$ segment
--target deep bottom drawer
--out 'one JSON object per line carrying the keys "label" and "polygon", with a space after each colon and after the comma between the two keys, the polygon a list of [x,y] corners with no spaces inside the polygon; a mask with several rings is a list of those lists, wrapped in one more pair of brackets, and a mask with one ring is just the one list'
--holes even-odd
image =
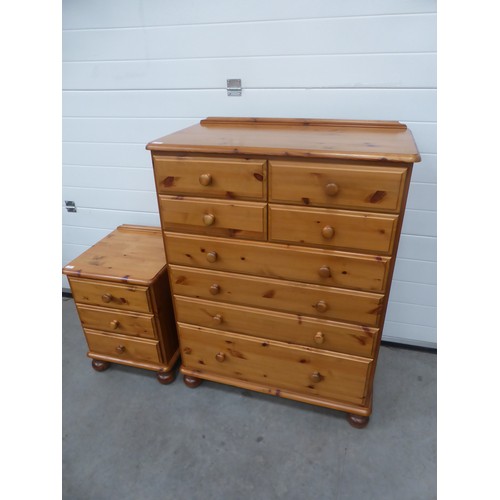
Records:
{"label": "deep bottom drawer", "polygon": [[105,355],[130,361],[147,361],[157,363],[161,362],[158,350],[158,342],[139,339],[132,339],[117,335],[107,334],[89,330],[85,330],[85,333],[90,351],[98,354]]}
{"label": "deep bottom drawer", "polygon": [[346,402],[363,405],[366,392],[367,380],[370,372],[371,360],[341,354],[320,352],[313,349],[288,345],[280,342],[264,340],[236,334],[222,333],[212,330],[179,323],[178,327],[183,365],[189,369],[223,375],[237,379],[269,385],[323,398],[337,399]]}

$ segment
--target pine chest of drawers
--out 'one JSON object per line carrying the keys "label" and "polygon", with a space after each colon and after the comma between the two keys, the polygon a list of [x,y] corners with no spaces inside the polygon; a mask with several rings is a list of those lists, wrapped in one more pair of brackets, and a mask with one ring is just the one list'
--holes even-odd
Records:
{"label": "pine chest of drawers", "polygon": [[62,272],[67,275],[89,349],[88,355],[92,360],[92,367],[99,372],[107,369],[112,362],[156,371],[159,383],[170,384],[175,378],[173,368],[179,356],[179,352],[161,230],[157,228],[142,226],[122,225],[64,267]]}
{"label": "pine chest of drawers", "polygon": [[400,122],[238,118],[209,118],[196,125],[147,144],[152,155],[159,208],[180,345],[184,382],[194,388],[204,379],[245,388],[347,412],[350,425],[364,427],[371,413],[374,375],[394,265],[413,163],[420,160],[411,132]]}

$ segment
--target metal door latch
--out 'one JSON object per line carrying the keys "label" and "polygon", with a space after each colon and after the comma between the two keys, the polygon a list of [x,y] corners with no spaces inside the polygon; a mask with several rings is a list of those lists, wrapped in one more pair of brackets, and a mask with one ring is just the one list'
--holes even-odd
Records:
{"label": "metal door latch", "polygon": [[242,92],[241,79],[227,79],[227,95],[230,96],[241,96]]}
{"label": "metal door latch", "polygon": [[66,210],[69,212],[77,212],[76,206],[74,201],[65,201]]}

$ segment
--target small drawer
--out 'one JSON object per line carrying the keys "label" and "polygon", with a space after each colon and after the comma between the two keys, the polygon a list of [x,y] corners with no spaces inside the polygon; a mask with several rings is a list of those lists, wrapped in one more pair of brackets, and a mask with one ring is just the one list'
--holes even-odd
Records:
{"label": "small drawer", "polygon": [[255,277],[229,273],[203,270],[171,265],[170,272],[173,294],[224,302],[247,305],[295,313],[295,320],[300,322],[300,315],[314,316],[325,319],[331,319],[373,326],[378,325],[383,304],[383,295],[379,294],[349,290],[338,288],[304,284],[288,281]]}
{"label": "small drawer", "polygon": [[128,361],[143,361],[155,363],[161,363],[161,359],[158,347],[158,342],[154,341],[139,339],[133,339],[122,336],[93,331],[85,329],[85,333],[90,352]]}
{"label": "small drawer", "polygon": [[403,195],[407,169],[400,167],[369,167],[344,164],[330,164],[299,162],[289,162],[271,161],[270,166],[270,201],[299,204],[305,206],[339,207],[396,212],[400,210]]}
{"label": "small drawer", "polygon": [[219,238],[202,237],[164,233],[167,261],[172,264],[274,278],[339,287],[380,292],[385,290],[391,257],[376,255],[367,255],[337,251],[268,243],[235,241]]}
{"label": "small drawer", "polygon": [[103,330],[108,332],[152,339],[156,338],[154,315],[128,313],[123,311],[81,305],[77,304],[78,311],[83,328]]}
{"label": "small drawer", "polygon": [[293,346],[272,340],[266,340],[235,334],[218,332],[213,330],[183,324],[179,324],[179,333],[182,359],[184,367],[201,373],[206,372],[289,390],[308,395],[339,400],[363,405],[372,361],[368,359],[302,347]]}
{"label": "small drawer", "polygon": [[266,196],[267,177],[266,172],[266,161],[260,160],[179,157],[154,155],[153,160],[155,173],[157,192],[165,195],[175,194],[232,199],[265,200]]}
{"label": "small drawer", "polygon": [[175,296],[175,303],[178,322],[188,323],[203,327],[252,335],[285,342],[327,350],[367,357],[372,357],[379,330],[375,328],[347,324],[304,316],[224,303],[215,303],[211,301]]}
{"label": "small drawer", "polygon": [[210,200],[198,198],[188,198],[164,196],[160,196],[159,201],[163,230],[174,231],[257,240],[265,240],[267,235],[267,226],[266,222],[267,209],[265,203],[236,201],[232,202],[219,200]]}
{"label": "small drawer", "polygon": [[398,216],[394,215],[340,210],[333,210],[291,207],[283,205],[269,205],[269,241],[287,242],[337,248],[345,248],[383,253],[387,254],[392,252],[397,225]]}
{"label": "small drawer", "polygon": [[143,287],[134,285],[119,285],[88,280],[82,280],[70,278],[70,283],[73,296],[76,303],[97,305],[116,309],[145,312],[153,312],[151,306],[147,287]]}

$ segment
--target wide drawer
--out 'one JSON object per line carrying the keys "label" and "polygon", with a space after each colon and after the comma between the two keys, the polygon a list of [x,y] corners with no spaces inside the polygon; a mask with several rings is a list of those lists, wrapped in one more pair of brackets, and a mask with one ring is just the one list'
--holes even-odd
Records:
{"label": "wide drawer", "polygon": [[303,316],[223,303],[215,303],[211,301],[174,296],[177,318],[179,322],[220,330],[247,334],[290,343],[350,354],[369,357],[373,356],[373,352],[379,329],[353,325]]}
{"label": "wide drawer", "polygon": [[[378,325],[383,304],[383,295],[342,289],[273,279],[269,279],[196,269],[171,265],[170,272],[173,294],[252,306],[295,313],[297,315],[305,315],[351,322],[366,325]],[[295,316],[296,320],[300,322],[300,316]]]}
{"label": "wide drawer", "polygon": [[165,196],[159,196],[159,202],[163,229],[170,231],[176,231],[217,236],[258,240],[265,240],[267,236],[267,208],[265,203],[215,200],[196,198],[188,198]]}
{"label": "wide drawer", "polygon": [[244,274],[282,279],[372,291],[384,291],[391,257],[367,255],[338,251],[298,247],[268,243],[233,241],[226,239],[178,235],[174,233],[164,233],[167,261],[171,264],[198,267]]}
{"label": "wide drawer", "polygon": [[399,211],[401,206],[407,169],[398,167],[370,167],[342,164],[324,164],[320,163],[271,161],[269,170],[270,174],[269,199],[275,202],[287,202],[304,205],[317,206],[355,208],[369,210],[392,211]]}
{"label": "wide drawer", "polygon": [[279,205],[269,205],[269,240],[271,241],[318,245],[336,248],[350,248],[358,250],[388,253],[392,252],[398,217],[394,215],[340,210],[317,209]]}
{"label": "wide drawer", "polygon": [[318,397],[334,399],[357,404],[363,404],[371,364],[371,360],[307,348],[294,346],[270,340],[266,341],[248,336],[218,332],[213,330],[179,324],[179,333],[183,365],[188,369],[228,376],[233,378],[272,386]]}
{"label": "wide drawer", "polygon": [[145,312],[153,312],[151,306],[148,293],[148,288],[134,285],[120,285],[88,280],[71,279],[70,283],[73,297],[76,303],[97,305],[117,309]]}
{"label": "wide drawer", "polygon": [[266,162],[261,160],[176,157],[153,155],[157,192],[161,194],[180,194],[207,197],[215,197],[233,199],[245,199],[264,200],[266,196],[267,177],[266,172]]}
{"label": "wide drawer", "polygon": [[78,311],[83,327],[145,338],[156,339],[154,315],[128,313],[120,310],[104,309],[99,307],[85,306],[77,304]]}
{"label": "wide drawer", "polygon": [[88,345],[91,353],[99,354],[129,361],[147,361],[160,364],[161,360],[158,348],[158,342],[154,341],[139,339],[133,339],[122,336],[92,331],[85,329],[85,333]]}

